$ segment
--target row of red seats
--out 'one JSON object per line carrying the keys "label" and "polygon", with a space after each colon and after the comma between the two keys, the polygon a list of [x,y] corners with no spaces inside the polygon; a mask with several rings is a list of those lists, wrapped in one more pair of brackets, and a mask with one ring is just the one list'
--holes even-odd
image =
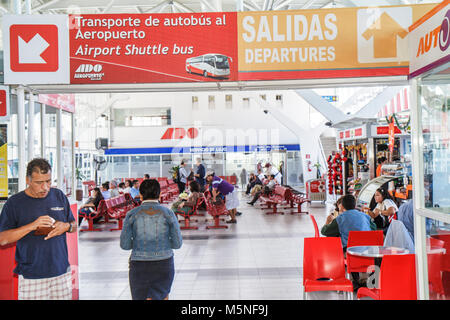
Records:
{"label": "row of red seats", "polygon": [[192,220],[191,217],[194,216],[202,216],[204,215],[198,212],[200,206],[205,202],[207,213],[211,215],[215,224],[206,226],[206,229],[211,229],[228,228],[228,226],[220,224],[221,216],[228,215],[228,210],[226,209],[225,202],[219,205],[217,204],[213,204],[211,195],[207,190],[197,201],[196,205],[192,209],[187,212],[179,211],[175,211],[176,214],[182,216],[184,219],[184,224],[179,227],[183,230],[188,229],[194,230],[198,230],[198,226],[192,226],[190,222],[198,222],[198,220]]}
{"label": "row of red seats", "polygon": [[259,199],[268,207],[262,209],[272,209],[272,212],[268,212],[265,214],[284,214],[284,211],[278,211],[278,206],[283,204],[287,206],[285,208],[293,208],[296,203],[298,206],[297,211],[291,211],[290,214],[299,213],[304,213],[308,214],[308,211],[302,211],[302,205],[305,203],[310,203],[310,200],[301,194],[294,195],[290,188],[284,187],[280,185],[276,185],[272,193],[268,195],[261,195]]}
{"label": "row of red seats", "polygon": [[123,220],[125,217],[127,212],[133,208],[137,205],[133,200],[129,194],[124,194],[108,199],[104,199],[100,201],[96,211],[87,214],[80,211],[79,216],[85,218],[88,222],[88,228],[80,229],[80,232],[87,231],[102,231],[102,229],[94,228],[94,220],[103,217],[104,219],[104,223],[108,223],[112,220],[116,220],[118,225],[117,228],[110,229],[110,231],[118,230],[122,230],[123,224]]}

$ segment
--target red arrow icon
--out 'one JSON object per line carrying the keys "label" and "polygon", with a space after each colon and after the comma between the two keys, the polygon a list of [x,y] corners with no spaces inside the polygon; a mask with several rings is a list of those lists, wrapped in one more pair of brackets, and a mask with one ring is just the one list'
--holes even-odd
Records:
{"label": "red arrow icon", "polygon": [[58,60],[58,29],[56,25],[21,25],[17,24],[10,27],[10,58],[11,70],[17,72],[52,72],[57,71],[59,67]]}

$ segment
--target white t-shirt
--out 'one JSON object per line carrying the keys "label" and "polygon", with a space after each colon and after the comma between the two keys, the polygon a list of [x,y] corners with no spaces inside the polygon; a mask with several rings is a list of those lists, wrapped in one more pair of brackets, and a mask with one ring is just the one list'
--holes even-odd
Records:
{"label": "white t-shirt", "polygon": [[382,202],[377,204],[377,206],[375,208],[383,211],[388,210],[390,207],[394,207],[395,211],[398,211],[398,207],[397,206],[394,202],[394,201],[390,199],[386,199]]}

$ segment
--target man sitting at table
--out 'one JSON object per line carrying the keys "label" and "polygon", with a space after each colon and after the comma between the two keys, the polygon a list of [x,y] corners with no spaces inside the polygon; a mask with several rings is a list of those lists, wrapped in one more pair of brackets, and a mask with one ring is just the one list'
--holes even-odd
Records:
{"label": "man sitting at table", "polygon": [[325,224],[321,230],[322,235],[329,237],[340,237],[344,251],[346,251],[348,237],[349,231],[367,231],[376,230],[376,225],[371,220],[370,216],[356,209],[356,198],[352,195],[346,195],[342,197],[341,205],[345,210],[335,218],[332,214],[328,216]]}
{"label": "man sitting at table", "polygon": [[[322,235],[329,237],[340,237],[344,253],[346,253],[348,237],[350,231],[371,231],[377,229],[376,224],[372,221],[370,216],[356,209],[356,198],[352,195],[346,195],[340,198],[343,209],[343,212],[335,218],[331,213],[328,217],[325,224],[321,230]],[[361,285],[359,282],[359,273],[355,272],[350,273],[352,274],[354,290],[357,290]]]}

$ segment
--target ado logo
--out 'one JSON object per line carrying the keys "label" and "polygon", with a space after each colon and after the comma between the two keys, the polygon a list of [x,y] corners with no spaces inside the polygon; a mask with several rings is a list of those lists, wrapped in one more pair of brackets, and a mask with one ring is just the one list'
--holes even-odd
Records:
{"label": "ado logo", "polygon": [[103,68],[102,65],[98,64],[94,65],[88,64],[81,64],[77,69],[75,72],[101,72]]}

